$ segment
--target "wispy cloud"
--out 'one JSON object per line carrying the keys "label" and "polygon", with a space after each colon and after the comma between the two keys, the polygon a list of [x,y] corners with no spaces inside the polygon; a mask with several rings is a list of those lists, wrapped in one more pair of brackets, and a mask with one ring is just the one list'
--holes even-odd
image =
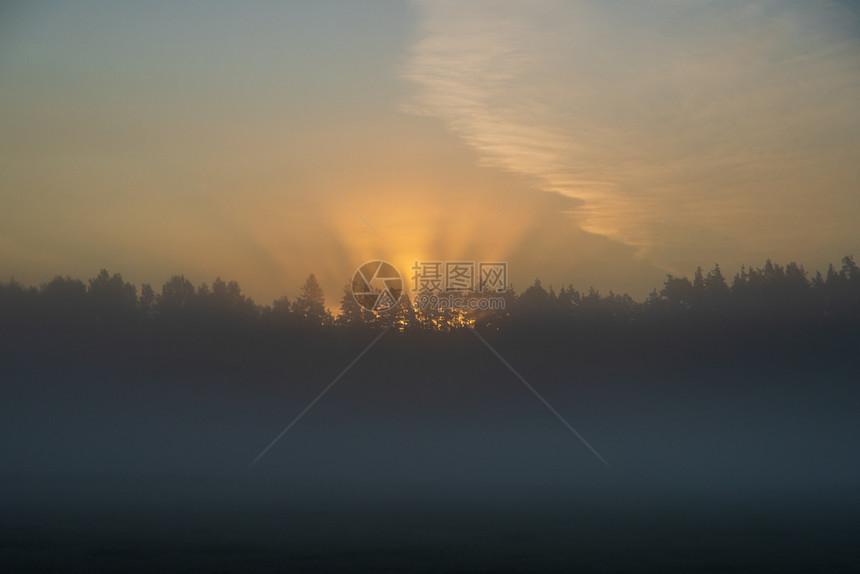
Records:
{"label": "wispy cloud", "polygon": [[860,209],[854,160],[860,151],[860,43],[855,15],[836,3],[728,2],[698,4],[667,2],[569,4],[555,2],[472,4],[433,2],[420,3],[421,21],[404,74],[417,87],[408,110],[440,118],[452,132],[479,152],[483,164],[527,176],[537,176],[572,137],[598,113],[605,115],[595,129],[540,179],[539,188],[583,200],[570,224],[630,245],[669,267],[685,264],[693,249],[699,258],[713,249],[747,259],[761,253],[795,258],[812,236],[823,245],[838,236],[860,244],[856,216]]}

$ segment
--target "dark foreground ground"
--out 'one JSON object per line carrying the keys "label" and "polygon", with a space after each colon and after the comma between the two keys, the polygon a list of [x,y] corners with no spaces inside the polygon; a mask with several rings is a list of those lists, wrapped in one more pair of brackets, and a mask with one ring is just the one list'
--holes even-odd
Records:
{"label": "dark foreground ground", "polygon": [[754,491],[723,493],[611,489],[474,490],[460,493],[442,492],[431,486],[384,492],[345,481],[328,491],[316,487],[313,497],[301,497],[301,486],[249,477],[217,481],[201,479],[67,479],[48,482],[5,480],[4,493],[17,492],[16,501],[4,501],[0,523],[0,570],[38,572],[255,572],[552,572],[565,571],[626,572],[850,572],[859,567],[856,543],[860,536],[857,491],[803,492]]}
{"label": "dark foreground ground", "polygon": [[254,466],[253,459],[356,355],[367,342],[264,364],[138,361],[105,352],[96,357],[8,355],[0,387],[0,572],[752,572],[860,572],[860,398],[857,353],[845,351],[834,359],[816,354],[734,355],[718,360],[692,355],[689,361],[591,359],[537,344],[527,349],[498,344],[506,359],[607,459],[605,467],[482,343],[468,333],[443,348],[413,348],[395,338],[382,340]]}

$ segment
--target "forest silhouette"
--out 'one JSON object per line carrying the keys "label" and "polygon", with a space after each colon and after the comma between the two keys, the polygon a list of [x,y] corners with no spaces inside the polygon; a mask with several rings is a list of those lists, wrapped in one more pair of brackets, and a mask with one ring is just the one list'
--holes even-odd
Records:
{"label": "forest silhouette", "polygon": [[511,352],[541,354],[555,350],[567,357],[587,361],[612,359],[631,364],[670,362],[778,359],[791,361],[854,357],[860,347],[860,269],[851,256],[845,256],[838,269],[831,264],[825,273],[809,274],[796,262],[783,266],[767,261],[763,267],[741,269],[729,282],[717,264],[708,273],[699,268],[693,278],[668,276],[662,286],[639,303],[629,296],[590,290],[582,293],[570,286],[546,289],[539,280],[518,294],[512,289],[505,293],[505,309],[464,313],[452,310],[420,309],[405,294],[395,311],[378,315],[361,308],[345,285],[336,317],[326,307],[326,296],[313,274],[304,282],[296,299],[281,297],[269,305],[258,305],[233,281],[217,280],[195,286],[181,274],[170,278],[158,293],[147,283],[139,290],[120,275],[103,270],[87,282],[59,276],[37,288],[24,286],[14,280],[0,284],[0,341],[6,360],[98,361],[151,364],[248,368],[265,364],[275,357],[310,361],[345,345],[369,341],[374,333],[389,326],[408,345],[423,348],[447,344],[470,326],[491,336]]}

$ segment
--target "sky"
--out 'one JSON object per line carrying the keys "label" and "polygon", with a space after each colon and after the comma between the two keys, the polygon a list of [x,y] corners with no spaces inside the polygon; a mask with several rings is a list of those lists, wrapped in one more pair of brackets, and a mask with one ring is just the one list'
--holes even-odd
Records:
{"label": "sky", "polygon": [[317,274],[334,308],[355,269],[370,259],[390,260],[408,278],[412,261],[508,261],[510,281],[519,292],[539,277],[545,285],[612,290],[642,298],[669,274],[686,275],[718,263],[729,277],[743,265],[796,261],[812,271],[860,250],[860,11],[850,1],[646,2],[256,2],[70,2],[4,3],[0,11],[0,279],[38,285],[58,274],[86,279],[104,267],[132,282],[159,286],[176,273],[196,282],[235,279],[260,304],[285,294],[293,298],[308,273]]}

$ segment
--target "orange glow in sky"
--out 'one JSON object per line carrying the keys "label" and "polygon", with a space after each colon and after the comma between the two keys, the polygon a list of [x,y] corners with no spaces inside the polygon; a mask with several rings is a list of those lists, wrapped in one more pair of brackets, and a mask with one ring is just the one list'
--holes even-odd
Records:
{"label": "orange glow in sky", "polygon": [[296,291],[308,273],[319,277],[333,308],[357,265],[376,258],[393,262],[407,279],[414,260],[509,261],[513,286],[520,291],[539,276],[546,285],[611,289],[641,298],[669,274],[688,274],[718,262],[729,276],[743,264],[796,260],[814,270],[860,249],[860,108],[860,28],[857,11],[842,2],[715,2],[678,9],[657,1],[626,4],[553,2],[486,6],[443,2],[231,6],[216,8],[109,3],[85,10],[62,2],[8,9],[0,35],[0,271],[25,283],[40,284],[58,273],[87,279],[105,267],[133,282],[159,284],[179,272],[196,282],[235,278],[259,304]]}

